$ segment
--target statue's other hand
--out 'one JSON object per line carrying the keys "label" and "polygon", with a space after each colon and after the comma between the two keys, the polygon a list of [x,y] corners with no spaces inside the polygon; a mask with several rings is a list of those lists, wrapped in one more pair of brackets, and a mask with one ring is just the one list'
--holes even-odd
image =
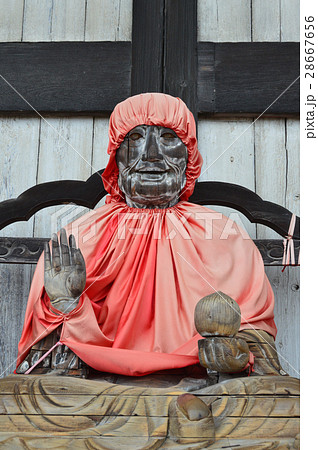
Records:
{"label": "statue's other hand", "polygon": [[216,336],[208,339],[199,340],[199,354],[200,362],[203,366],[221,373],[235,373],[243,370],[249,361],[249,348],[247,343],[242,339],[234,337],[233,338]]}
{"label": "statue's other hand", "polygon": [[53,306],[60,311],[64,313],[70,312],[77,306],[80,296],[85,288],[86,278],[86,271],[84,258],[80,250],[76,246],[75,237],[71,234],[68,242],[65,229],[63,228],[60,233],[60,242],[57,235],[53,233],[52,240],[52,254],[48,243],[45,244],[44,253],[44,286]]}

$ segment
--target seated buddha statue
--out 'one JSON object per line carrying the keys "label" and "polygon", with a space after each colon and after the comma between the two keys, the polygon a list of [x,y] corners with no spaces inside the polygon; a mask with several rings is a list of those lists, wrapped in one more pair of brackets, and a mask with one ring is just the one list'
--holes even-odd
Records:
{"label": "seated buddha statue", "polygon": [[[274,295],[265,273],[262,257],[253,242],[239,226],[219,212],[188,202],[200,173],[203,160],[198,150],[194,117],[181,99],[159,93],[147,93],[134,96],[118,104],[111,115],[109,126],[108,164],[102,176],[107,195],[105,205],[88,213],[53,236],[37,265],[28,300],[17,365],[16,373],[44,373],[63,367],[65,374],[74,374],[78,369],[82,376],[87,368],[98,372],[134,376],[140,376],[165,371],[199,367],[198,342],[201,338],[194,324],[195,308],[200,299],[214,293],[233,300],[240,308],[239,337],[230,340],[214,339],[212,353],[220,356],[217,365],[219,372],[231,371],[226,359],[234,356],[236,361],[235,372],[249,371],[253,364],[253,358],[241,343],[241,337],[247,342],[267,341],[274,352],[267,364],[254,362],[254,368],[258,374],[282,374],[275,350]],[[52,347],[58,356],[52,364],[50,351]],[[46,355],[39,364],[40,355]]]}

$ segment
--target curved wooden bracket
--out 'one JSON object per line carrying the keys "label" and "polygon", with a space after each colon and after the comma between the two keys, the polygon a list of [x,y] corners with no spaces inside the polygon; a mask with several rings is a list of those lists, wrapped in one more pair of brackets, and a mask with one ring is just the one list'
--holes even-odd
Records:
{"label": "curved wooden bracket", "polygon": [[[107,194],[104,188],[101,176],[103,169],[94,174],[85,181],[66,180],[39,184],[27,190],[16,198],[0,202],[0,229],[14,222],[27,220],[38,211],[49,206],[72,203],[93,209],[101,198]],[[238,185],[222,182],[197,182],[194,192],[188,201],[203,205],[217,205],[230,207],[241,212],[253,223],[259,223],[267,226],[283,236],[287,235],[292,213],[285,208],[274,203],[262,200],[259,196],[250,190]],[[294,234],[294,239],[299,239],[300,220],[297,216]]]}
{"label": "curved wooden bracket", "polygon": [[[264,200],[254,192],[242,186],[223,182],[206,182],[198,182],[192,195],[188,201],[203,205],[217,205],[229,207],[239,211],[247,217],[251,223],[255,223],[262,224],[272,229],[282,236],[287,236],[292,213],[287,209],[274,203]],[[296,223],[293,237],[300,240],[300,218],[296,215]]]}

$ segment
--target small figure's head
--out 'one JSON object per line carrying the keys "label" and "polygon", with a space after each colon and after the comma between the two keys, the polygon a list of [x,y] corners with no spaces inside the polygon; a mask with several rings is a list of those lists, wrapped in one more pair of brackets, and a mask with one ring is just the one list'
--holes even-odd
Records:
{"label": "small figure's head", "polygon": [[187,149],[185,145],[172,129],[160,126],[148,125],[139,125],[128,132],[116,153],[116,160],[119,171],[118,184],[120,189],[125,194],[127,205],[142,208],[164,208],[175,205],[179,200],[179,194],[184,187],[186,181]]}
{"label": "small figure's head", "polygon": [[140,208],[166,208],[175,204],[180,200],[187,200],[193,191],[195,182],[200,173],[202,162],[202,158],[197,148],[197,144],[194,118],[182,100],[160,93],[149,93],[134,96],[117,105],[110,118],[108,151],[110,158],[103,175],[105,190],[112,195],[107,200],[125,201],[129,206]]}

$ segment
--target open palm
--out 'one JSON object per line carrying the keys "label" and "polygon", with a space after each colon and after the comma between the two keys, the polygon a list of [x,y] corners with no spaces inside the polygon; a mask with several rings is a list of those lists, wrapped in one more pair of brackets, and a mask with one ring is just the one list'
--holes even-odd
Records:
{"label": "open palm", "polygon": [[53,233],[52,240],[52,253],[48,243],[45,244],[44,253],[44,283],[45,289],[54,307],[64,313],[69,312],[77,306],[80,296],[85,288],[86,274],[85,262],[81,252],[76,246],[75,237],[71,234],[68,242],[65,229],[63,228],[60,233],[60,242],[57,235]]}

